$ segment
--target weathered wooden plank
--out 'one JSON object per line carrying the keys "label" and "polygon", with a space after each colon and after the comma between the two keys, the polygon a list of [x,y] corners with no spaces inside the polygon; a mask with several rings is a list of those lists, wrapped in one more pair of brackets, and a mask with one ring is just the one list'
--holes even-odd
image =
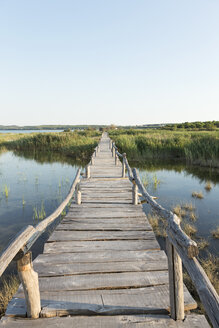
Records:
{"label": "weathered wooden plank", "polygon": [[107,223],[107,222],[100,224],[97,223],[79,222],[76,221],[72,223],[61,224],[56,227],[56,231],[64,230],[73,231],[88,231],[86,230],[93,231],[134,231],[132,230],[139,231],[148,231],[152,230],[151,226],[149,224],[145,223],[124,223],[119,225],[115,223]]}
{"label": "weathered wooden plank", "polygon": [[48,242],[60,241],[77,240],[120,240],[118,239],[127,240],[139,240],[144,239],[151,240],[155,239],[155,237],[153,231],[99,231],[79,231],[75,233],[71,231],[54,231],[48,240]]}
{"label": "weathered wooden plank", "polygon": [[82,203],[87,203],[87,204],[91,203],[102,204],[100,203],[105,204],[111,203],[118,204],[131,204],[131,200],[126,199],[122,200],[124,199],[118,199],[118,198],[106,200],[107,199],[94,199],[82,198]]}
{"label": "weathered wooden plank", "polygon": [[[136,313],[140,314],[164,313],[168,313],[169,311],[168,285],[164,285],[160,286],[153,286],[144,288],[109,290],[74,291],[58,292],[41,292],[42,314],[47,317],[68,315],[95,314],[101,314],[110,315],[119,313],[128,314],[132,314]],[[23,317],[26,311],[23,292],[19,292],[10,304],[7,313],[8,316],[14,316],[14,309],[17,309],[17,313],[23,311]],[[197,304],[185,288],[185,307],[186,311],[196,308]]]}
{"label": "weathered wooden plank", "polygon": [[52,242],[44,244],[44,253],[59,253],[64,252],[62,253],[68,252],[72,250],[75,252],[97,252],[105,250],[139,250],[158,249],[160,248],[158,243],[155,238],[154,240],[146,240],[142,241],[130,240],[129,241],[123,240],[100,241],[72,241]]}
{"label": "weathered wooden plank", "polygon": [[118,217],[133,218],[140,217],[146,219],[146,217],[144,213],[138,210],[135,212],[132,210],[126,210],[128,211],[123,210],[119,210],[115,211],[115,209],[107,208],[103,208],[98,209],[95,211],[96,208],[93,208],[89,210],[89,208],[82,208],[81,211],[78,209],[71,210],[73,209],[71,209],[65,217],[65,218],[72,217],[80,217],[78,218],[85,217],[93,217],[95,218],[96,216],[100,218],[103,217],[103,218],[106,217]]}
{"label": "weathered wooden plank", "polygon": [[95,225],[97,224],[102,225],[106,224],[108,225],[113,224],[118,226],[122,225],[135,224],[137,225],[142,224],[146,226],[146,225],[150,225],[149,224],[146,218],[142,217],[135,218],[131,217],[121,218],[113,217],[115,218],[92,218],[92,220],[89,218],[78,218],[67,216],[61,221],[60,225],[63,225],[71,223],[72,224],[80,223],[84,225],[85,224],[91,224]]}
{"label": "weathered wooden plank", "polygon": [[71,263],[85,263],[83,262],[89,263],[96,262],[94,263],[105,262],[103,263],[110,262],[121,262],[141,260],[146,262],[155,260],[155,259],[159,262],[166,258],[164,251],[156,250],[150,251],[149,249],[147,252],[143,251],[104,251],[98,252],[98,258],[96,253],[89,252],[87,253],[74,253],[72,249],[72,251],[64,254],[64,256],[60,253],[55,254],[51,253],[45,254],[40,254],[34,261],[34,266],[36,262],[37,263],[51,263],[64,263],[62,264]]}
{"label": "weathered wooden plank", "polygon": [[35,263],[34,268],[38,273],[42,277],[68,275],[80,274],[95,273],[105,273],[128,272],[138,272],[167,270],[167,263],[166,259],[163,259],[158,262],[157,260],[153,261],[146,261],[148,262],[143,261],[123,262],[116,262],[82,263],[69,263],[64,265],[63,263],[59,264],[59,263],[52,264],[51,263],[49,267],[47,262],[41,263]]}
{"label": "weathered wooden plank", "polygon": [[153,271],[151,272],[129,272],[117,273],[95,274],[85,274],[70,276],[44,277],[40,277],[39,280],[40,291],[54,291],[77,290],[84,290],[107,289],[114,289],[135,287],[136,288],[143,287],[166,284],[168,283],[168,271]]}
{"label": "weathered wooden plank", "polygon": [[175,321],[170,319],[168,315],[131,315],[105,316],[77,316],[67,317],[43,318],[36,320],[22,320],[11,318],[3,318],[0,323],[0,326],[7,328],[29,328],[30,326],[34,328],[67,328],[71,327],[78,328],[103,328],[101,327],[108,328],[150,328],[192,328],[190,327],[208,328],[210,327],[207,321],[203,315],[191,314],[186,317],[185,321]]}

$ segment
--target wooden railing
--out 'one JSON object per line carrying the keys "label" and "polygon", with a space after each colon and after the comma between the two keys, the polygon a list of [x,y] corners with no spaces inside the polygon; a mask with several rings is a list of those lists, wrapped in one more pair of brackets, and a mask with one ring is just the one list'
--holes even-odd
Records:
{"label": "wooden railing", "polygon": [[207,314],[213,326],[219,328],[219,297],[217,293],[206,274],[196,257],[198,254],[198,248],[196,243],[186,235],[180,226],[180,220],[178,216],[172,212],[164,208],[155,201],[155,197],[152,197],[146,190],[140,178],[136,167],[132,170],[130,167],[125,153],[123,154],[119,153],[118,149],[110,139],[109,146],[112,152],[112,156],[115,157],[115,166],[118,161],[119,156],[122,160],[122,172],[121,176],[125,178],[125,168],[127,171],[129,179],[133,185],[132,189],[133,197],[132,197],[134,206],[138,204],[139,191],[144,199],[159,215],[167,220],[167,231],[166,245],[168,260],[169,282],[170,308],[171,317],[175,320],[183,320],[185,316],[184,311],[183,277],[182,267],[182,263],[187,271],[198,293]]}
{"label": "wooden railing", "polygon": [[2,252],[0,255],[0,278],[12,260],[16,261],[17,263],[18,274],[24,290],[25,297],[27,308],[27,316],[31,318],[38,318],[41,310],[40,295],[38,278],[38,274],[33,270],[32,259],[32,255],[30,250],[32,246],[43,232],[47,229],[46,228],[57,219],[69,202],[73,196],[75,191],[75,195],[76,203],[79,204],[81,203],[81,194],[79,188],[80,174],[81,170],[79,168],[73,182],[69,193],[65,199],[55,211],[48,217],[34,227],[29,225],[21,230],[10,243]]}

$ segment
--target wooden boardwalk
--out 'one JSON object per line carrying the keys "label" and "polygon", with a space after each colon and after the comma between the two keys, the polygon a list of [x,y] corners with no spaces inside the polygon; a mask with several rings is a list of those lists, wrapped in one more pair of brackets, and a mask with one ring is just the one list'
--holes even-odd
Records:
{"label": "wooden boardwalk", "polygon": [[[210,327],[203,315],[187,314],[185,321],[176,322],[169,317],[169,294],[167,260],[165,253],[161,250],[141,205],[132,205],[132,189],[128,178],[121,178],[121,163],[116,164],[109,147],[109,139],[105,134],[100,142],[98,151],[91,169],[91,179],[83,178],[80,183],[82,196],[82,205],[72,204],[68,213],[54,231],[45,245],[43,254],[39,255],[33,263],[34,269],[39,275],[40,293],[42,310],[41,314],[42,318],[31,321],[31,327],[127,327]],[[26,317],[26,307],[22,288],[21,286],[9,305],[5,317],[0,325],[7,327],[30,327],[29,319],[16,319],[15,316]],[[184,286],[186,312],[197,307],[195,302]]]}

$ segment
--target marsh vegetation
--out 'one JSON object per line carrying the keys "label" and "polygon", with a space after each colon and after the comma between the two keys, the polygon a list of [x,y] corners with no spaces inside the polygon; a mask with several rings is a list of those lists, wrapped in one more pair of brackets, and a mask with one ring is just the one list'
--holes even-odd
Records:
{"label": "marsh vegetation", "polygon": [[116,130],[111,130],[109,133],[115,142],[120,151],[126,153],[129,160],[134,160],[139,162],[151,159],[155,160],[160,159],[170,159],[174,161],[181,160],[185,161],[188,163],[202,166],[213,167],[219,167],[219,131],[176,131],[144,129],[118,129]]}

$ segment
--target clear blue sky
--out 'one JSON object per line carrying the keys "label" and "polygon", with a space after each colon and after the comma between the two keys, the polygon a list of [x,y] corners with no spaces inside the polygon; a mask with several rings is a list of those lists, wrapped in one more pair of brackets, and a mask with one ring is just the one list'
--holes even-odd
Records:
{"label": "clear blue sky", "polygon": [[192,121],[199,120],[219,120],[219,0],[213,0],[52,0],[0,0],[0,124],[32,125],[37,124],[137,124]]}

